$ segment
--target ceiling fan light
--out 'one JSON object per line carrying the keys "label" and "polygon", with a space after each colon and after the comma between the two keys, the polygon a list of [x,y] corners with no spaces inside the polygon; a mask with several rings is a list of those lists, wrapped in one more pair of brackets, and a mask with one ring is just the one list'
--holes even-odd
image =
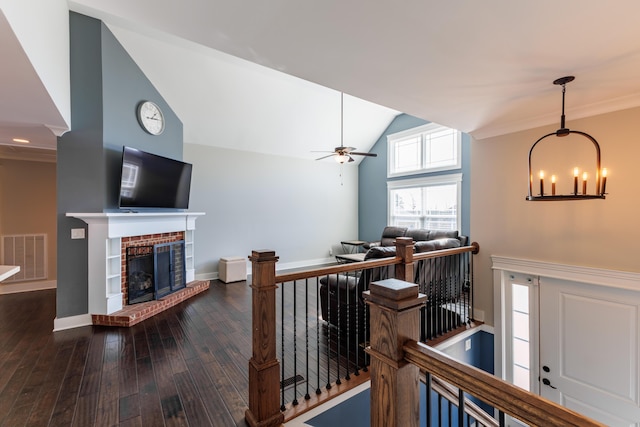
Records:
{"label": "ceiling fan light", "polygon": [[348,156],[344,154],[340,154],[334,157],[337,163],[343,164],[349,160],[349,156]]}

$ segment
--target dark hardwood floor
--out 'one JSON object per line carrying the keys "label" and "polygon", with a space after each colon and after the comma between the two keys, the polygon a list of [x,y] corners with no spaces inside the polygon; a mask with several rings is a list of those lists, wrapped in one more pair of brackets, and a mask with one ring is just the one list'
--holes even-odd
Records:
{"label": "dark hardwood floor", "polygon": [[251,355],[251,289],[244,281],[228,285],[212,280],[210,289],[156,316],[130,328],[90,326],[52,333],[55,314],[55,291],[51,290],[0,296],[0,426],[239,426],[245,426],[244,416],[248,403],[248,361]]}

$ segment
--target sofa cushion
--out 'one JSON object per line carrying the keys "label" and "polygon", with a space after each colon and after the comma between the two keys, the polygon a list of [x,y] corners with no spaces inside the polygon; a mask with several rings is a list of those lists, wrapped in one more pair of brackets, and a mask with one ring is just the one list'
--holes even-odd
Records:
{"label": "sofa cushion", "polygon": [[429,236],[429,240],[439,239],[444,238],[458,238],[459,234],[457,230],[430,230]]}
{"label": "sofa cushion", "polygon": [[337,287],[342,293],[347,290],[351,291],[355,291],[357,288],[358,279],[356,277],[349,275],[349,276],[342,274],[333,274],[329,275],[320,277],[320,284],[324,286],[328,285],[330,290],[334,291]]}
{"label": "sofa cushion", "polygon": [[380,246],[395,246],[395,237],[404,237],[407,230],[407,227],[390,226],[386,226],[383,230],[380,242]]}
{"label": "sofa cushion", "polygon": [[415,243],[415,248],[418,253],[452,248],[456,248],[461,246],[461,242],[456,238],[442,238],[438,239],[424,241],[420,241]]}
{"label": "sofa cushion", "polygon": [[431,240],[432,239],[430,236],[432,231],[427,229],[410,229],[405,232],[405,237],[411,237],[415,242]]}
{"label": "sofa cushion", "polygon": [[365,254],[364,260],[372,259],[376,259],[390,257],[396,257],[396,246],[376,246],[370,248]]}

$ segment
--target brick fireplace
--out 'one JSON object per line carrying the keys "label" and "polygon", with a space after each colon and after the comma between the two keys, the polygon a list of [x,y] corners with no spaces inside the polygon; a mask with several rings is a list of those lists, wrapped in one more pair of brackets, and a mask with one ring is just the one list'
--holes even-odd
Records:
{"label": "brick fireplace", "polygon": [[[67,216],[81,219],[88,224],[88,270],[89,312],[94,324],[114,326],[131,326],[192,296],[209,288],[209,281],[195,281],[194,254],[194,246],[195,220],[205,213],[181,212],[116,213],[67,213]],[[157,300],[127,305],[127,296],[128,290],[126,264],[127,247],[159,244],[175,242],[184,239],[186,287]]]}

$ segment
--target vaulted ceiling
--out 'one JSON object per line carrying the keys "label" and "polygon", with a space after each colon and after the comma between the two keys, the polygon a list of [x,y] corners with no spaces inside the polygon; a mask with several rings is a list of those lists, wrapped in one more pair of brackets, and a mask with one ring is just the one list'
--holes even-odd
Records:
{"label": "vaulted ceiling", "polygon": [[[361,103],[375,113],[367,113],[357,127],[372,128],[369,116],[386,123],[399,111],[466,131],[478,139],[558,122],[560,113],[560,91],[551,81],[566,75],[576,75],[576,80],[567,86],[567,125],[573,119],[640,105],[640,25],[640,3],[635,0],[600,2],[543,0],[532,2],[437,0],[398,2],[277,0],[266,2],[203,0],[184,0],[172,3],[153,0],[69,0],[70,9],[104,20],[125,42],[123,46],[141,57],[141,69],[155,70],[164,58],[162,53],[143,54],[140,41],[145,37],[176,46],[181,39],[188,50],[211,51],[215,61],[233,62],[235,67],[261,65],[248,73],[261,73],[274,80],[274,70],[297,78],[288,87],[302,86],[306,91],[304,108],[296,109],[293,91],[271,104],[256,97],[250,101],[272,105],[271,113],[281,109],[291,125],[291,111],[326,117],[312,124],[299,117],[308,138],[301,138],[300,131],[284,133],[281,142],[303,152],[336,145],[340,90],[358,99],[384,107]],[[227,82],[226,87],[240,87],[236,93],[223,96],[227,108],[216,112],[222,114],[262,114],[265,110],[248,107],[246,92],[252,88],[240,82]],[[195,112],[183,118],[186,141],[204,133],[191,125],[203,121]],[[36,113],[28,121],[41,126],[43,122]],[[152,81],[166,78],[150,70]],[[183,85],[198,85],[199,81],[183,81]],[[345,105],[345,133],[349,118]],[[359,142],[345,142],[366,150]],[[271,148],[263,146],[255,150],[268,152]],[[255,149],[248,142],[242,149]],[[278,128],[287,128],[285,119]],[[321,130],[332,126],[330,134]],[[234,56],[227,60],[222,53]],[[359,132],[353,129],[355,141]]]}

